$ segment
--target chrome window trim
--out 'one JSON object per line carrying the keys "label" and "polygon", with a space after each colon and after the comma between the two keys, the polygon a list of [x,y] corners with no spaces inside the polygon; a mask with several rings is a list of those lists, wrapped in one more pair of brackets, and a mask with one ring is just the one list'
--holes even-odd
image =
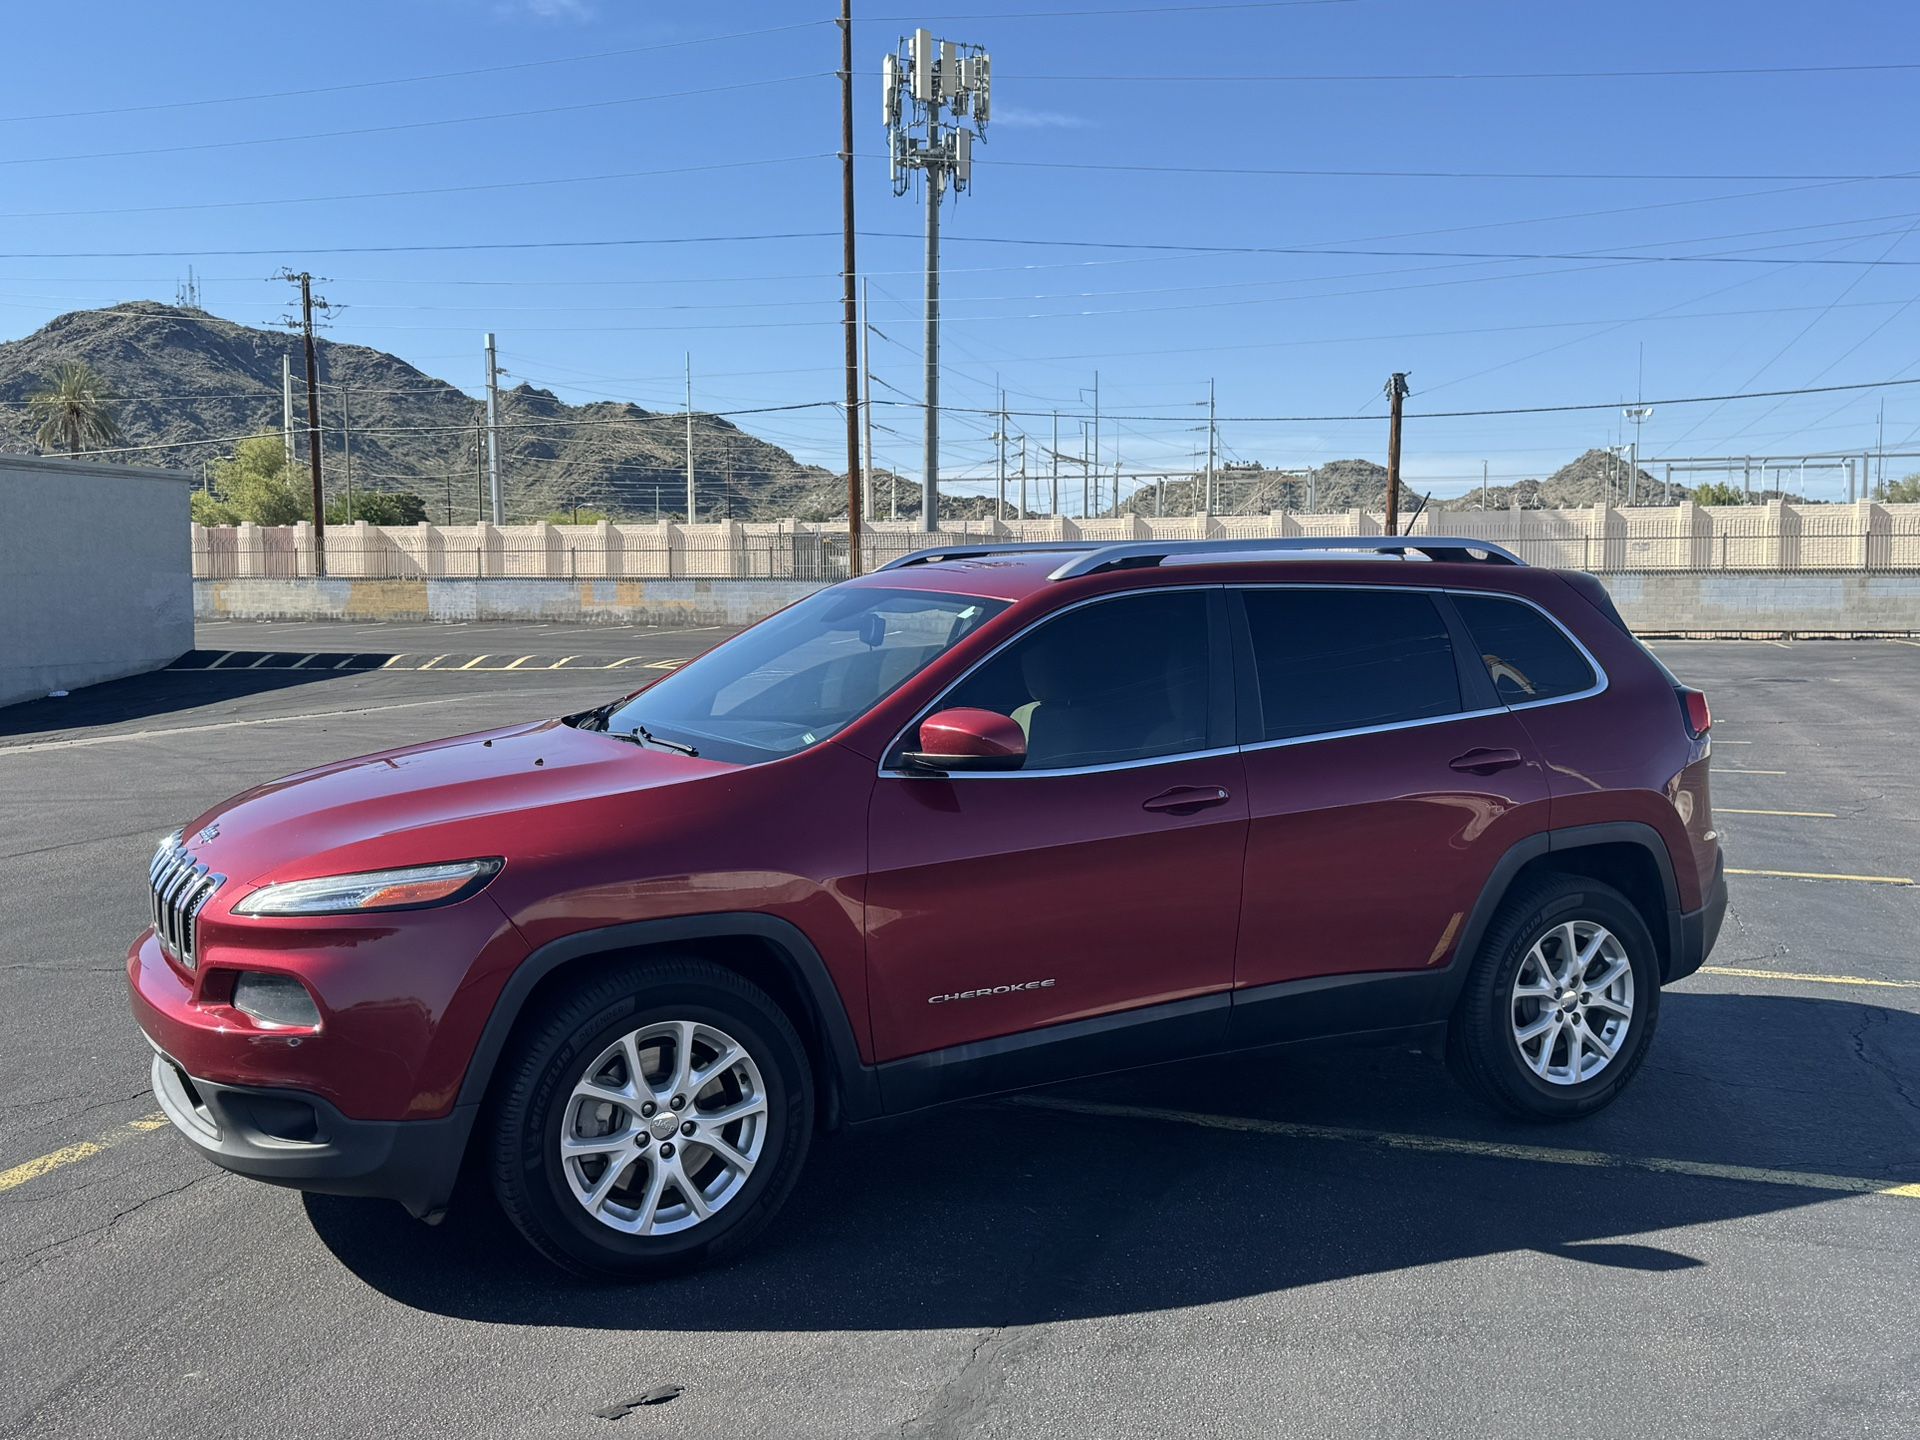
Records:
{"label": "chrome window trim", "polygon": [[1594,686],[1566,695],[1378,725],[1323,732],[1198,751],[1184,751],[1137,760],[1090,766],[1028,771],[943,772],[946,780],[1011,780],[1099,773],[1316,743],[1474,719],[1590,699],[1604,693],[1611,683],[1607,672],[1588,647],[1553,614],[1533,599],[1508,592],[1422,585],[1343,584],[1324,582],[1247,581],[1206,585],[1154,586],[1090,597],[1036,618],[960,675],[927,707],[895,735],[884,750],[878,773],[881,778],[920,779],[925,777],[885,765],[884,755],[892,754],[914,727],[936,711],[943,700],[983,666],[1050,619],[1082,607],[1143,594],[1204,590],[1370,590],[1453,595],[1501,600],[1528,606],[1546,618],[1576,649],[1597,677]]}
{"label": "chrome window trim", "polygon": [[[943,701],[987,664],[1041,626],[1068,613],[1094,605],[1159,594],[1222,591],[1229,587],[1221,583],[1145,587],[1087,597],[1037,616],[956,677],[932,702],[900,729],[884,748],[877,769],[878,777],[918,781],[929,777],[886,765],[886,758],[900,747],[909,733],[941,707]],[[941,772],[947,780],[1011,780],[1089,774],[1237,754],[1239,746],[1226,746],[1197,751],[1183,751],[1129,761],[1041,770]],[[1212,644],[1210,619],[1208,643]]]}
{"label": "chrome window trim", "polygon": [[1583,658],[1596,678],[1594,684],[1583,690],[1564,695],[1512,703],[1503,707],[1510,711],[1533,709],[1593,698],[1605,692],[1611,683],[1608,673],[1595,655],[1557,616],[1530,598],[1505,592],[1448,587],[1444,593],[1472,598],[1489,598],[1528,606],[1544,617],[1575,649]]}
{"label": "chrome window trim", "polygon": [[1451,712],[1447,714],[1335,731],[1315,732],[1305,735],[1250,743],[1239,748],[1244,752],[1260,751],[1423,727],[1489,717],[1508,713],[1509,707],[1502,706],[1489,709]]}

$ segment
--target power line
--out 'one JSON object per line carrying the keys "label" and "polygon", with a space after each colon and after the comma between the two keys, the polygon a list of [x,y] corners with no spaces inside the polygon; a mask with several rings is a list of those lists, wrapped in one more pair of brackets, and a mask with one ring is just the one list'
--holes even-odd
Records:
{"label": "power line", "polygon": [[[1655,399],[1642,402],[1649,405],[1671,406],[1830,393],[1920,385],[1920,377],[1834,385],[1715,395]],[[1617,409],[1619,400],[1598,402],[1431,412],[1405,412],[1405,419],[1433,419],[1586,412]],[[1219,416],[1216,423],[1315,423],[1345,421],[1377,420],[1382,417],[1371,413],[1340,415],[1281,415]],[[1103,419],[1176,424],[1191,421],[1192,415],[1138,414],[1102,415]],[[942,407],[964,413],[985,416],[1002,414],[998,407]],[[1052,411],[1005,411],[1014,417],[1035,418],[1051,415]],[[875,401],[898,406],[918,406],[912,401]]]}
{"label": "power line", "polygon": [[677,91],[476,115],[438,118],[328,131],[276,136],[258,136],[136,149],[56,155],[0,158],[0,167],[88,160],[145,157],[400,132],[507,119],[520,119],[754,89],[838,75],[838,71],[821,71]]}
{"label": "power line", "polygon": [[452,186],[428,187],[322,195],[69,210],[0,213],[0,219],[71,218],[196,211],[432,196],[619,181],[701,173],[838,158],[834,152],[820,152],[809,155],[719,162],[583,176],[548,177]]}
{"label": "power line", "polygon": [[877,16],[862,16],[863,23],[920,24],[932,21],[1018,20],[1168,14],[1187,16],[1205,13],[1255,11],[1358,3],[1358,0],[1238,0],[1238,3],[1210,3],[1187,5],[1161,5],[1044,11],[1040,10]]}
{"label": "power line", "polygon": [[1172,74],[1053,74],[1005,73],[999,78],[1029,82],[1162,83],[1204,83],[1215,85],[1250,83],[1372,83],[1511,81],[1551,81],[1601,79],[1684,78],[1920,71],[1920,62],[1864,62],[1857,63],[1806,65],[1702,66],[1670,68],[1548,71],[1361,72],[1298,72],[1247,74],[1202,73]]}
{"label": "power line", "polygon": [[[1086,248],[1189,253],[1195,255],[1236,254],[1465,260],[1470,262],[1579,261],[1646,263],[1787,264],[1861,268],[1920,266],[1920,260],[1817,258],[1780,259],[1742,253],[1677,255],[1586,252],[1497,252],[1430,250],[1396,250],[1327,246],[1207,245],[964,235],[954,237],[962,243],[1060,248]],[[269,257],[289,254],[320,255],[391,253],[444,253],[685,245],[839,238],[839,231],[793,231],[670,237],[629,237],[601,239],[315,247],[306,245],[245,249],[194,249],[64,252],[0,252],[0,259],[99,259],[192,257]],[[918,239],[899,232],[859,232],[861,238],[892,240]],[[1851,238],[1875,238],[1870,234]]]}
{"label": "power line", "polygon": [[820,26],[831,22],[814,20],[739,32],[490,66],[268,92],[145,103],[131,106],[0,116],[0,124],[113,116],[315,96],[506,73],[643,54],[781,33]]}

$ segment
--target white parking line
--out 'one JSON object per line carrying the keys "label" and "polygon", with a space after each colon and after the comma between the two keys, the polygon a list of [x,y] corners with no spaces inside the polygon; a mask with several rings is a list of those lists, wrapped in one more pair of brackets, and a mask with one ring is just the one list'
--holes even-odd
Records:
{"label": "white parking line", "polygon": [[361,715],[454,703],[474,703],[495,697],[470,692],[461,695],[346,709],[213,722],[203,724],[169,727],[99,736],[88,736],[15,745],[0,745],[0,758],[17,755],[56,750],[66,750],[230,729]]}
{"label": "white parking line", "polygon": [[1165,1124],[1170,1122],[1220,1131],[1295,1139],[1343,1142],[1428,1153],[1595,1168],[1625,1169],[1653,1173],[1852,1194],[1920,1199],[1920,1183],[1892,1182],[1883,1179],[1531,1145],[1288,1122],[1040,1096],[1020,1096],[999,1103],[1067,1114]]}

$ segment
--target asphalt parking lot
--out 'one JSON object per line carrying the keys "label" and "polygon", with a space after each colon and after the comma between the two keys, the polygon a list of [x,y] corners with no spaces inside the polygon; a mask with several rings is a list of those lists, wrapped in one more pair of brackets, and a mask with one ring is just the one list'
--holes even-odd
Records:
{"label": "asphalt parking lot", "polygon": [[[153,1119],[145,1048],[127,1015],[121,957],[145,919],[144,869],[157,836],[231,792],[321,760],[582,707],[693,655],[726,632],[510,626],[245,626],[204,626],[196,654],[171,671],[0,711],[0,1354],[0,1433],[28,1435],[897,1436],[1876,1436],[1920,1433],[1920,781],[1920,646],[1909,642],[1665,642],[1655,648],[1715,706],[1714,802],[1734,873],[1731,916],[1708,970],[1667,992],[1652,1058],[1619,1105],[1590,1121],[1545,1130],[1482,1112],[1430,1060],[1395,1052],[1197,1063],[952,1110],[824,1141],[775,1232],[734,1267],[646,1288],[585,1287],[534,1262],[484,1205],[468,1204],[430,1230],[387,1204],[299,1196],[215,1171]],[[611,1420],[594,1414],[663,1384],[684,1394]]]}

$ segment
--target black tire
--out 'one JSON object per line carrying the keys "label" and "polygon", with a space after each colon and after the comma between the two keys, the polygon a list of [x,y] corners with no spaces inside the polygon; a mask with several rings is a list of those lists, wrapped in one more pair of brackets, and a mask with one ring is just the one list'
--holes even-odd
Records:
{"label": "black tire", "polygon": [[[1610,1104],[1633,1077],[1645,1057],[1658,1020],[1660,972],[1657,948],[1641,914],[1620,892],[1600,882],[1580,876],[1553,875],[1531,883],[1507,899],[1483,939],[1454,1012],[1448,1036],[1448,1065],[1461,1085],[1484,1102],[1508,1113],[1533,1120],[1560,1121],[1585,1117]],[[1622,1046],[1597,1074],[1579,1083],[1554,1084],[1532,1070],[1515,1035],[1513,989],[1531,948],[1546,932],[1568,921],[1597,921],[1621,941],[1631,966],[1635,1001]]]}
{"label": "black tire", "polygon": [[[631,960],[600,968],[545,1002],[504,1058],[488,1113],[489,1169],[496,1197],[509,1219],[534,1248],[554,1263],[587,1277],[626,1281],[646,1279],[724,1261],[742,1250],[772,1219],[798,1180],[811,1140],[814,1116],[813,1080],[804,1047],[787,1016],[767,994],[730,970],[692,958]],[[705,1219],[680,1232],[650,1236],[624,1233],[589,1213],[570,1187],[557,1149],[570,1095],[589,1064],[623,1035],[672,1019],[716,1027],[745,1047],[765,1084],[767,1128],[759,1157],[736,1192]]]}

